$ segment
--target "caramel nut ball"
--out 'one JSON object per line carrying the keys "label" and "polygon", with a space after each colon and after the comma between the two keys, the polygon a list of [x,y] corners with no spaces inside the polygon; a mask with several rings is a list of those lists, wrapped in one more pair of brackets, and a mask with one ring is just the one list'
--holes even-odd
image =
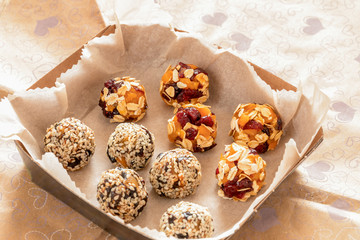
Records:
{"label": "caramel nut ball", "polygon": [[225,198],[230,198],[236,201],[246,201],[251,196],[257,194],[264,184],[266,174],[265,170],[266,162],[258,155],[256,151],[245,146],[238,145],[237,143],[233,143],[230,145],[225,145],[225,154],[221,156],[216,173],[219,188],[218,195]]}
{"label": "caramel nut ball", "polygon": [[275,112],[274,108],[267,104],[260,104],[251,103],[247,104],[240,104],[235,111],[232,118],[231,123],[231,129],[229,135],[233,137],[234,141],[239,144],[248,146],[250,148],[255,149],[259,153],[264,153],[267,151],[275,149],[278,143],[283,132],[282,129],[282,122],[280,116]]}
{"label": "caramel nut ball", "polygon": [[193,103],[191,104],[201,103],[205,102],[209,96],[209,81],[208,74],[202,69],[192,64],[185,64],[180,62],[175,67],[169,66],[162,77],[160,85],[160,94],[165,103],[172,106],[176,107],[180,107],[180,105],[184,104]]}
{"label": "caramel nut ball", "polygon": [[168,137],[170,142],[174,142],[176,146],[182,147],[193,152],[203,152],[212,148],[216,145],[215,140],[217,133],[217,123],[215,114],[211,112],[210,107],[202,104],[186,104],[181,107],[177,109],[174,117],[168,120]]}
{"label": "caramel nut ball", "polygon": [[110,119],[111,122],[123,122],[127,120],[131,121],[136,122],[140,120],[144,117],[147,106],[147,101],[144,86],[140,84],[140,81],[134,78],[126,77],[116,77],[111,79],[104,83],[104,87],[101,91],[99,105],[102,109],[104,116]]}

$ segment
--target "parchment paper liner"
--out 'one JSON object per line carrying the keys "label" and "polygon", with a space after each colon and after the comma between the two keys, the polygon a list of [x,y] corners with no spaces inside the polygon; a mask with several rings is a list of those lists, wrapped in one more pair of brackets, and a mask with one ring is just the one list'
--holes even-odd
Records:
{"label": "parchment paper liner", "polygon": [[[196,154],[202,165],[203,178],[202,183],[195,194],[182,200],[194,202],[208,207],[214,219],[215,229],[214,238],[218,239],[226,237],[234,233],[252,213],[255,206],[278,185],[284,176],[301,158],[319,128],[327,110],[328,100],[312,83],[303,83],[296,92],[283,90],[275,91],[258,77],[252,67],[233,53],[213,48],[202,40],[186,33],[175,33],[167,27],[156,25],[143,26],[137,25],[121,25],[114,34],[93,39],[85,47],[80,61],[58,79],[57,87],[32,90],[15,94],[0,103],[0,109],[6,109],[11,105],[13,110],[8,114],[0,113],[5,126],[11,126],[15,131],[1,130],[1,136],[5,138],[20,139],[34,158],[45,168],[56,178],[78,195],[97,206],[96,195],[96,186],[101,172],[113,167],[105,154],[107,140],[117,124],[111,124],[102,114],[97,104],[103,82],[111,77],[128,75],[141,80],[147,91],[149,107],[145,118],[139,122],[148,128],[156,136],[154,158],[159,153],[175,147],[167,141],[166,120],[172,116],[173,108],[164,104],[160,98],[158,91],[160,79],[167,66],[181,61],[201,66],[209,73],[210,83],[210,99],[206,102],[217,116],[219,124],[217,142],[218,146],[208,152]],[[214,174],[220,154],[224,151],[224,145],[233,142],[228,133],[232,114],[238,104],[247,102],[268,103],[276,107],[285,124],[285,133],[277,149],[262,155],[267,162],[267,184],[257,196],[244,203],[225,200],[217,196],[218,189]],[[66,116],[73,116],[82,120],[95,131],[96,141],[96,151],[88,166],[77,172],[67,174],[53,154],[43,155],[43,138],[47,126]],[[152,229],[157,229],[161,215],[170,206],[177,203],[181,199],[173,200],[160,197],[153,191],[148,179],[148,173],[151,163],[147,167],[139,172],[145,179],[149,195],[149,201],[143,212],[137,219],[126,226],[154,239],[159,239],[165,236]],[[301,89],[308,89],[303,95]],[[114,218],[118,221],[123,222],[118,218]]]}

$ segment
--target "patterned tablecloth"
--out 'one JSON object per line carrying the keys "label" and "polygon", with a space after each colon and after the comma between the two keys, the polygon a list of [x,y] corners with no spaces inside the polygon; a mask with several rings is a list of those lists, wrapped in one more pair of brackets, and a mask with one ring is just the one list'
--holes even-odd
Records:
{"label": "patterned tablecloth", "polygon": [[[307,79],[316,82],[324,93],[331,99],[330,109],[323,124],[325,141],[272,195],[232,239],[360,239],[360,130],[358,122],[360,118],[360,23],[357,18],[360,11],[360,2],[355,0],[236,0],[200,1],[193,0],[175,1],[156,0],[142,4],[122,2],[124,14],[119,18],[130,18],[140,12],[146,13],[148,4],[153,4],[173,16],[172,25],[180,29],[201,34],[207,40],[224,48],[231,48],[247,59],[292,83]],[[115,20],[112,11],[113,1],[99,1],[100,12],[95,0],[11,0],[0,1],[0,94],[24,90],[59,63],[103,28],[102,14],[106,23],[111,23]],[[27,171],[13,143],[1,140],[0,145],[0,239],[116,239],[31,182]]]}

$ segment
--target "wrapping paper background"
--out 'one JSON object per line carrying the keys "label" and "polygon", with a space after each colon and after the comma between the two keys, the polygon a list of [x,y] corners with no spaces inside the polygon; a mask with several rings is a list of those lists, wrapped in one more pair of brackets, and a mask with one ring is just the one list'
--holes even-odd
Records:
{"label": "wrapping paper background", "polygon": [[[105,80],[115,76],[123,76],[127,75],[140,79],[146,90],[149,108],[144,118],[138,123],[147,127],[155,136],[155,151],[148,165],[138,172],[145,180],[150,199],[140,217],[130,223],[134,226],[146,227],[156,230],[159,226],[159,220],[168,207],[181,201],[181,199],[170,199],[158,196],[154,191],[149,181],[149,170],[157,155],[176,147],[167,140],[167,128],[163,126],[173,114],[173,108],[163,103],[159,95],[159,80],[169,64],[175,65],[179,61],[190,62],[207,70],[210,77],[210,98],[206,103],[210,105],[212,112],[216,113],[218,123],[217,146],[213,149],[204,153],[195,153],[202,166],[202,183],[194,195],[182,199],[208,207],[214,219],[215,237],[231,235],[251,214],[255,206],[268,195],[301,158],[298,153],[316,134],[323,117],[327,111],[328,99],[317,89],[307,98],[298,91],[274,90],[257,76],[250,64],[232,54],[200,42],[188,33],[175,34],[168,26],[146,25],[142,22],[135,25],[127,25],[124,21],[121,26],[117,26],[115,33],[92,40],[84,46],[83,55],[76,65],[62,74],[54,88],[37,89],[15,93],[8,98],[21,123],[32,138],[23,138],[24,134],[19,135],[23,144],[35,159],[43,159],[38,163],[51,168],[52,176],[66,186],[77,186],[94,206],[100,206],[96,199],[96,187],[102,172],[113,167],[106,154],[106,145],[110,135],[118,124],[112,124],[103,115],[98,105],[99,94]],[[283,120],[284,134],[276,149],[263,155],[267,163],[266,172],[266,184],[258,194],[244,203],[220,199],[217,194],[218,188],[214,174],[220,156],[224,151],[224,145],[233,142],[228,134],[233,113],[239,103],[248,102],[268,103],[274,106]],[[49,163],[51,155],[45,154],[48,164],[44,164],[43,138],[47,127],[65,116],[73,116],[81,120],[94,130],[96,138],[96,151],[87,167],[79,171],[66,173],[56,157]],[[308,103],[315,99],[319,100],[320,108]],[[147,234],[155,239],[161,239],[155,232]],[[10,117],[0,111],[0,117]],[[9,122],[4,120],[4,126],[8,126]],[[307,123],[307,119],[312,119],[311,124]],[[67,179],[75,183],[65,183]],[[9,123],[14,126],[13,118]]]}
{"label": "wrapping paper background", "polygon": [[[330,110],[324,123],[325,141],[278,189],[262,206],[233,239],[360,239],[359,215],[360,203],[359,183],[360,139],[358,123],[360,106],[360,26],[355,15],[360,11],[359,2],[354,0],[310,1],[301,0],[249,1],[223,1],[210,3],[199,1],[155,1],[158,7],[171,15],[173,25],[178,28],[197,32],[213,43],[237,51],[245,58],[289,81],[295,83],[301,79],[312,79],[331,99]],[[95,3],[91,1],[6,1],[0,5],[0,61],[1,83],[6,91],[23,90],[97,33],[103,27]],[[108,234],[32,183],[12,142],[0,142],[0,209],[2,217],[0,221],[0,238],[11,239],[113,239]],[[109,23],[114,20],[108,3],[100,2],[105,21]],[[37,29],[37,21],[49,18],[47,31]],[[51,42],[63,46],[56,51],[47,51]],[[88,26],[88,35],[79,35],[79,26]],[[136,9],[143,5],[135,4],[125,8]],[[136,12],[118,17],[131,18]],[[37,54],[42,56],[41,61],[36,61]],[[64,42],[74,43],[66,48]],[[60,20],[56,25],[53,17]],[[70,16],[78,16],[77,21]]]}

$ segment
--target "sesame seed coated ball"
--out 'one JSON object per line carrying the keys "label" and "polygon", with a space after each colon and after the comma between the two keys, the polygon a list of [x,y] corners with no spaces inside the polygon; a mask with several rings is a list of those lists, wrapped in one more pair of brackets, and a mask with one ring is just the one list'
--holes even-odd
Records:
{"label": "sesame seed coated ball", "polygon": [[166,212],[162,216],[160,222],[160,231],[164,232],[169,238],[171,236],[184,239],[192,238],[206,238],[211,237],[214,231],[213,220],[208,208],[199,205],[194,203],[187,202],[181,201],[181,202],[168,208]]}
{"label": "sesame seed coated ball", "polygon": [[159,154],[157,157],[150,170],[150,181],[153,187],[157,194],[171,198],[182,198],[187,196],[193,194],[200,183],[201,177],[201,167],[200,163],[194,155],[189,151],[185,149],[178,148]]}
{"label": "sesame seed coated ball", "polygon": [[107,154],[111,162],[117,166],[125,168],[130,168],[136,170],[144,168],[153,154],[154,148],[154,142],[155,138],[153,134],[146,128],[144,126],[133,123],[120,123],[116,128],[109,138],[107,146]]}
{"label": "sesame seed coated ball", "polygon": [[129,222],[135,219],[143,210],[147,203],[148,195],[143,178],[138,175],[134,170],[121,168],[117,167],[117,168],[108,170],[102,173],[101,178],[97,186],[97,199],[103,211],[108,212],[115,216],[122,218],[125,222]]}
{"label": "sesame seed coated ball", "polygon": [[53,124],[46,130],[46,134],[44,138],[44,151],[54,153],[64,168],[71,171],[75,171],[80,169],[88,164],[91,157],[94,153],[95,149],[95,140],[94,131],[87,126],[79,120],[71,117],[72,118],[65,118],[60,121]]}

